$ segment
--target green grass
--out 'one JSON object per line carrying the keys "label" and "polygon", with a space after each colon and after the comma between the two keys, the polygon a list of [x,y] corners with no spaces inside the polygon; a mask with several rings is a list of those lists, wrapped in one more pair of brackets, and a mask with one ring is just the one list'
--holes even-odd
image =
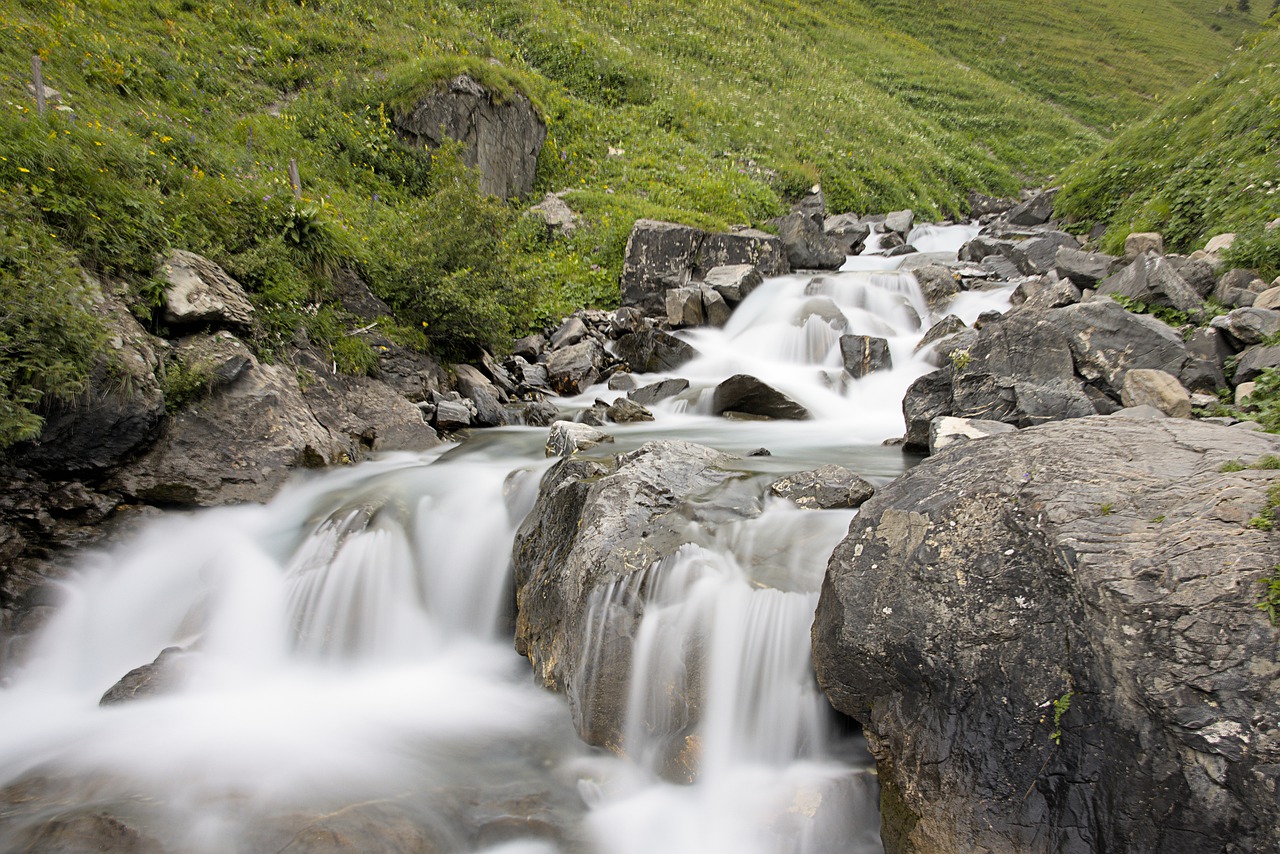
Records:
{"label": "green grass", "polygon": [[[384,0],[16,0],[0,10],[0,187],[11,199],[0,218],[45,236],[41,257],[128,280],[142,310],[156,299],[155,258],[172,246],[199,252],[223,265],[248,288],[261,322],[250,343],[263,358],[282,357],[300,329],[352,374],[377,370],[374,355],[332,300],[332,273],[354,268],[393,306],[399,328],[419,330],[436,352],[464,358],[586,305],[615,305],[624,244],[637,217],[670,219],[710,228],[763,223],[820,180],[832,209],[872,212],[912,206],[925,219],[961,212],[969,189],[1006,195],[1058,172],[1071,160],[1098,149],[1112,128],[1223,60],[1248,19],[1212,11],[1203,0],[1091,0],[1085,4],[947,3],[948,15],[881,0],[629,1],[624,5],[587,0],[429,0],[412,6]],[[573,237],[551,240],[520,216],[520,205],[485,199],[448,154],[409,150],[394,137],[389,118],[445,79],[465,71],[505,98],[518,89],[530,96],[549,126],[534,193],[563,190],[583,222]],[[83,378],[78,367],[64,384],[19,370],[3,395],[21,426],[0,434],[0,446],[39,427],[30,405],[44,393],[70,393]],[[63,94],[63,106],[37,118],[27,87],[32,52],[43,57],[46,83]],[[18,300],[54,269],[46,265],[5,278],[5,300]],[[300,163],[305,198],[295,202],[285,173],[291,157]],[[76,276],[66,271],[57,292],[76,302]],[[54,363],[48,353],[5,357]]]}
{"label": "green grass", "polygon": [[1267,276],[1280,272],[1280,235],[1264,232],[1263,225],[1276,216],[1280,198],[1280,76],[1280,32],[1273,23],[1257,35],[1227,65],[1124,133],[1097,155],[1077,165],[1066,174],[1056,211],[1086,224],[1103,223],[1109,226],[1103,248],[1118,252],[1128,232],[1157,231],[1163,232],[1167,249],[1185,251],[1199,247],[1212,234],[1239,230],[1242,239],[1228,260],[1254,267]]}

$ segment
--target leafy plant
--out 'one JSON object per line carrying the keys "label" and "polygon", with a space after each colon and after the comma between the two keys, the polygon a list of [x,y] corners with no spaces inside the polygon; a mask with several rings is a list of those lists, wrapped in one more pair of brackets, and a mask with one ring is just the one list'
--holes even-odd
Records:
{"label": "leafy plant", "polygon": [[1263,590],[1262,595],[1256,607],[1265,612],[1273,626],[1280,626],[1280,564],[1272,568],[1270,576],[1262,579]]}
{"label": "leafy plant", "polygon": [[1056,744],[1060,744],[1062,735],[1061,721],[1070,709],[1072,699],[1076,693],[1072,690],[1069,690],[1060,697],[1053,701],[1052,705],[1053,713],[1053,729],[1048,737]]}
{"label": "leafy plant", "polygon": [[190,365],[180,357],[166,360],[164,370],[160,377],[161,388],[164,398],[166,412],[172,415],[208,394],[211,388],[211,378],[208,372],[197,366]]}

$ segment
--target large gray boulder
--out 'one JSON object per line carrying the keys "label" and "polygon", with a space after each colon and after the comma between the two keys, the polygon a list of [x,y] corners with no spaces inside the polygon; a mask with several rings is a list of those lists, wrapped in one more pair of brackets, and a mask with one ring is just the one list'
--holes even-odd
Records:
{"label": "large gray boulder", "polygon": [[805,407],[771,386],[750,375],[737,374],[721,382],[713,392],[712,413],[716,415],[731,414],[773,419],[804,420],[811,416]]}
{"label": "large gray boulder", "polygon": [[174,332],[206,327],[223,328],[239,332],[247,331],[252,326],[254,310],[242,286],[228,275],[220,266],[197,254],[181,250],[173,250],[161,266],[160,275],[165,281],[165,300],[162,313],[162,321]]}
{"label": "large gray boulder", "polygon": [[539,156],[546,138],[546,126],[528,98],[518,91],[500,100],[470,76],[463,74],[448,81],[420,100],[408,112],[397,112],[392,120],[397,133],[415,147],[437,148],[450,139],[462,143],[465,164],[480,171],[480,192],[502,198],[521,197],[531,192]]}
{"label": "large gray boulder", "polygon": [[1112,397],[1118,399],[1124,371],[1134,368],[1152,368],[1178,376],[1188,358],[1186,345],[1180,333],[1152,316],[1130,313],[1111,299],[1097,299],[1052,310],[1046,314],[1068,340],[1077,370],[1081,377]]}
{"label": "large gray boulder", "polygon": [[1280,540],[1248,525],[1268,504],[1271,471],[1222,471],[1228,461],[1251,462],[1280,450],[1280,438],[1192,421],[1093,417],[1052,424],[968,443],[931,459],[884,488],[866,504],[831,559],[813,629],[815,667],[820,683],[837,709],[861,722],[879,767],[883,840],[887,854],[947,851],[1056,852],[1060,854],[1261,851],[1280,847],[1280,804],[1275,794],[1280,755],[1280,630],[1255,606],[1280,557]]}
{"label": "large gray boulder", "polygon": [[673,371],[696,357],[698,353],[691,345],[659,329],[647,328],[636,332],[623,335],[612,345],[616,356],[630,366],[631,370],[638,373]]}
{"label": "large gray boulder", "polygon": [[685,287],[717,267],[743,265],[753,266],[765,277],[787,272],[789,267],[781,239],[774,235],[752,230],[728,233],[710,233],[694,227],[643,219],[635,223],[626,247],[621,278],[621,303],[623,307],[635,307],[651,317],[664,317],[666,312],[665,294],[668,289]]}
{"label": "large gray boulder", "polygon": [[1152,306],[1167,306],[1196,316],[1204,310],[1204,299],[1177,271],[1173,266],[1161,256],[1149,254],[1139,256],[1132,264],[1097,285],[1098,294],[1112,294]]}
{"label": "large gray boulder", "polygon": [[501,426],[507,424],[509,420],[504,404],[508,396],[497,388],[478,368],[467,364],[457,364],[453,366],[458,391],[474,403],[477,411],[476,423],[482,426]]}
{"label": "large gray boulder", "polygon": [[[659,441],[602,462],[571,457],[554,465],[543,477],[537,501],[516,535],[514,557],[517,608],[515,641],[517,650],[531,660],[538,678],[548,687],[566,692],[578,731],[588,743],[619,745],[626,705],[632,636],[627,630],[638,624],[640,612],[610,614],[608,636],[589,639],[586,633],[592,603],[611,586],[637,577],[691,540],[688,526],[722,487],[742,474],[731,471],[735,459],[715,450],[686,442]],[[746,516],[759,513],[759,503],[738,498],[720,504],[720,511]],[[601,602],[600,607],[620,608],[627,603]],[[584,666],[587,654],[594,656],[589,669]]]}
{"label": "large gray boulder", "polygon": [[842,266],[846,259],[845,252],[835,239],[825,235],[820,216],[811,216],[797,212],[788,215],[778,220],[778,229],[791,269],[834,270]]}
{"label": "large gray boulder", "polygon": [[551,386],[561,395],[576,395],[599,380],[605,356],[604,350],[598,342],[593,339],[589,339],[553,351],[547,359],[546,366]]}

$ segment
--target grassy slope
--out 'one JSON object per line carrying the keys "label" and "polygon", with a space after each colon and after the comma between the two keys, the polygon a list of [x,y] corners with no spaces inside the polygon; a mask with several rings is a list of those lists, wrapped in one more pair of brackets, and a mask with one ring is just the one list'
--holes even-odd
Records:
{"label": "grassy slope", "polygon": [[[264,319],[255,346],[269,355],[299,328],[332,347],[347,370],[370,370],[376,362],[328,300],[328,276],[336,266],[357,267],[413,330],[424,327],[436,347],[500,342],[504,336],[588,303],[610,304],[630,223],[641,215],[715,226],[764,220],[785,210],[787,200],[820,179],[833,209],[868,211],[912,206],[929,216],[959,210],[967,189],[1006,193],[1043,178],[1101,143],[1100,132],[1222,60],[1241,21],[1230,17],[1217,33],[1203,0],[1092,1],[1025,13],[1023,0],[993,0],[977,8],[951,0],[952,17],[998,23],[1004,43],[879,0],[712,0],[694,5],[673,0],[464,0],[401,5],[390,0],[78,0],[17,0],[0,9],[0,189],[15,198],[0,208],[18,232],[47,233],[89,267],[133,281],[141,309],[157,294],[148,277],[156,253],[171,245],[194,249],[224,264],[249,287]],[[568,189],[585,226],[569,241],[549,242],[516,216],[517,208],[480,200],[453,168],[398,145],[386,117],[443,76],[463,70],[530,93],[548,120],[551,135],[539,168],[538,191]],[[46,80],[74,111],[37,120],[26,88],[32,51],[44,57]],[[1055,46],[1079,27],[1080,8],[1090,9],[1087,41],[1104,59],[1138,50],[1141,62],[1091,62],[1066,75],[1079,48]],[[307,199],[293,203],[283,169],[291,156],[300,160]],[[1148,38],[1138,33],[1138,15],[1175,25]],[[1048,70],[1024,79],[1021,71],[1038,57]],[[30,357],[9,352],[0,328],[0,360]]]}
{"label": "grassy slope", "polygon": [[[1218,231],[1241,230],[1254,239],[1260,237],[1262,224],[1280,215],[1280,74],[1280,29],[1271,26],[1258,34],[1249,48],[1238,52],[1224,68],[1166,104],[1149,118],[1125,131],[1098,155],[1073,167],[1066,175],[1058,212],[1089,222],[1102,222],[1110,226],[1105,243],[1114,250],[1131,231],[1161,230],[1172,248],[1190,250]],[[1280,272],[1276,257],[1255,259],[1255,266]]]}

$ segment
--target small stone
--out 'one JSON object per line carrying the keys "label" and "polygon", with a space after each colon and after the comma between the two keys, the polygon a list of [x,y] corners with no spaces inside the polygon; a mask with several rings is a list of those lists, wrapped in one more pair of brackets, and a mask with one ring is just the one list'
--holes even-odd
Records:
{"label": "small stone", "polygon": [[1130,257],[1137,257],[1148,252],[1153,252],[1158,255],[1162,255],[1164,250],[1163,236],[1156,232],[1144,232],[1140,233],[1132,233],[1127,236],[1125,242],[1125,256]]}
{"label": "small stone", "polygon": [[797,473],[776,480],[770,487],[771,494],[791,501],[799,507],[807,509],[834,509],[858,507],[874,494],[874,486],[850,470],[837,465],[824,465],[815,470]]}
{"label": "small stone", "polygon": [[607,415],[610,420],[619,423],[631,423],[655,420],[653,414],[646,408],[626,397],[622,397],[607,407]]}
{"label": "small stone", "polygon": [[563,457],[568,456],[579,450],[586,449],[599,444],[615,441],[612,436],[586,424],[564,421],[557,421],[551,427],[546,444],[545,452],[547,457]]}

